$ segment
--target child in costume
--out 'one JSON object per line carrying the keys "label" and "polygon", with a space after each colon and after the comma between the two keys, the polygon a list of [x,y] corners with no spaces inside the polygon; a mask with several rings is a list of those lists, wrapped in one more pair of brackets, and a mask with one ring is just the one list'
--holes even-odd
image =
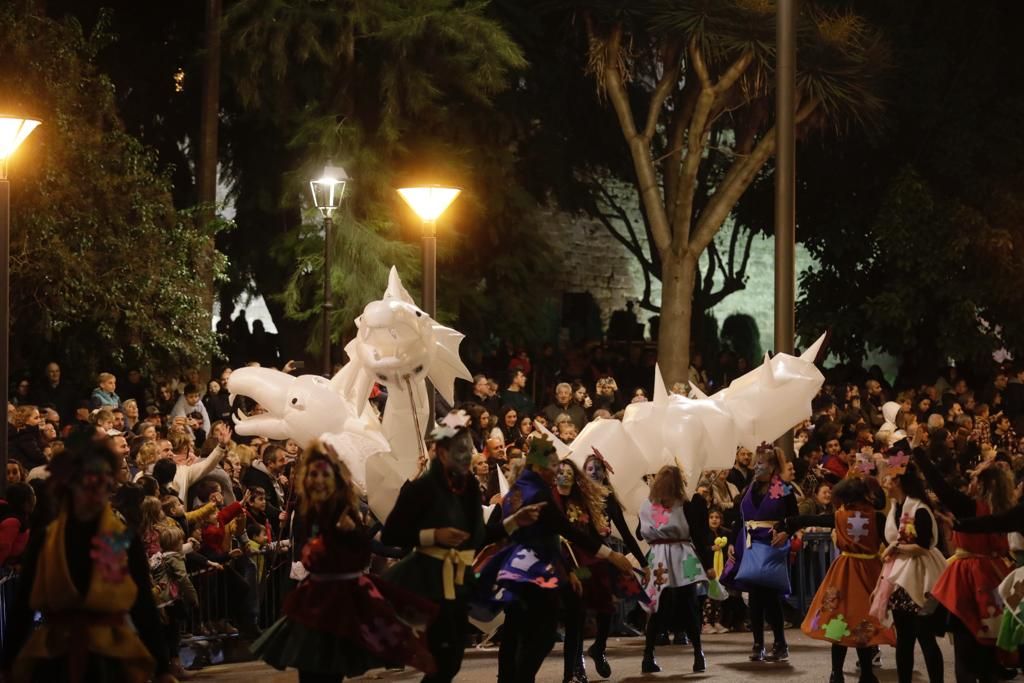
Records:
{"label": "child in costume", "polygon": [[715,577],[706,502],[701,496],[687,497],[681,470],[674,466],[664,466],[657,474],[651,486],[650,497],[640,507],[640,534],[651,547],[648,558],[651,571],[646,584],[646,593],[650,601],[644,608],[652,615],[647,624],[642,670],[644,674],[662,671],[654,657],[654,649],[659,633],[664,630],[673,616],[682,620],[684,629],[694,648],[693,672],[698,673],[707,670],[701,643],[701,620],[697,589],[709,579]]}
{"label": "child in costume", "polygon": [[[769,444],[763,444],[757,449],[753,480],[745,492],[740,505],[741,520],[731,565],[727,565],[722,582],[726,587],[748,593],[750,622],[753,641],[751,661],[785,661],[790,656],[785,636],[782,606],[782,597],[790,592],[788,564],[790,546],[787,532],[774,530],[779,521],[798,514],[798,504],[791,486],[782,479],[789,472],[783,452]],[[764,625],[766,618],[772,629],[775,641],[771,653],[766,653],[764,646]]]}
{"label": "child in costume", "polygon": [[[713,567],[717,576],[721,576],[724,571],[725,557],[729,547],[730,531],[723,524],[723,512],[718,508],[713,506],[709,509],[708,517],[711,545],[709,549],[713,557]],[[734,593],[723,600],[709,599],[705,600],[702,612],[702,634],[727,633],[730,629],[725,625],[726,607],[737,601],[742,605],[742,599]]]}
{"label": "child in costume", "polygon": [[[955,666],[958,679],[994,680],[997,661],[995,646],[1002,618],[1002,605],[997,594],[998,587],[1014,567],[1010,564],[1007,534],[1001,533],[964,535],[953,532],[954,554],[932,590],[933,595],[951,614],[950,624],[954,640]],[[1013,506],[1013,480],[1009,472],[993,463],[978,467],[972,475],[967,493],[963,493],[948,483],[922,449],[916,449],[915,460],[939,501],[957,517],[978,517],[1006,512]]]}
{"label": "child in costume", "polygon": [[837,511],[820,515],[804,515],[788,518],[777,528],[791,535],[802,528],[811,526],[833,528],[835,543],[840,555],[831,565],[811,604],[801,627],[802,631],[812,638],[832,642],[832,671],[829,683],[844,683],[843,667],[849,647],[855,647],[860,663],[860,683],[878,683],[872,671],[873,648],[882,644],[895,645],[895,632],[869,613],[870,596],[878,581],[882,567],[879,552],[886,519],[872,504],[870,491],[862,479],[848,477],[837,484],[832,493]]}
{"label": "child in costume", "polygon": [[[612,579],[623,576],[607,563],[598,563],[591,568],[590,575],[584,582],[584,594],[586,606],[594,610],[596,631],[594,641],[586,653],[593,659],[597,673],[603,678],[611,677],[611,667],[606,656],[607,640],[610,632],[614,610]],[[583,471],[587,479],[600,487],[603,496],[602,509],[610,524],[614,526],[630,554],[646,569],[648,565],[646,556],[640,548],[625,519],[622,506],[608,477],[608,473],[614,473],[604,456],[594,447],[584,462]],[[608,529],[604,536],[610,535],[612,529]]]}
{"label": "child in costume", "polygon": [[885,527],[885,540],[889,544],[883,555],[883,568],[873,595],[870,613],[883,624],[894,622],[896,634],[896,659],[898,680],[902,683],[910,683],[913,674],[915,643],[920,645],[930,681],[934,682],[943,680],[943,657],[936,641],[936,618],[921,613],[928,596],[945,567],[944,558],[937,548],[938,527],[928,503],[927,492],[914,464],[906,464],[907,457],[899,453],[889,459],[889,466],[883,478],[883,485],[891,501]]}
{"label": "child in costume", "polygon": [[[109,503],[119,462],[103,444],[78,443],[51,465],[53,486],[57,488],[59,510],[55,519],[31,538],[24,559],[19,590],[9,617],[8,639],[2,657],[3,680],[82,683],[92,681],[139,683],[152,679],[162,683],[174,680],[168,671],[168,655],[150,585],[149,570],[142,544],[135,532],[120,521]],[[34,629],[33,613],[42,613],[42,623]]]}
{"label": "child in costume", "polygon": [[[585,550],[566,542],[564,546],[564,559],[567,565],[576,565],[574,572],[582,586],[582,596],[577,595],[569,586],[563,586],[561,597],[565,613],[565,634],[563,654],[564,666],[563,683],[586,683],[587,679],[583,657],[583,629],[587,607],[611,615],[615,597],[639,597],[644,592],[632,572],[624,575],[607,562],[592,555]],[[559,464],[555,481],[554,499],[575,529],[601,543],[610,533],[604,502],[608,491],[581,473],[571,460],[566,459]]]}
{"label": "child in costume", "polygon": [[498,683],[523,683],[534,680],[545,658],[554,645],[558,613],[553,604],[566,581],[578,595],[582,593],[582,584],[565,562],[561,553],[561,537],[600,559],[606,559],[623,572],[629,573],[633,567],[622,554],[613,551],[591,536],[578,532],[555,503],[551,489],[559,462],[553,443],[544,436],[530,440],[526,466],[501,503],[505,517],[512,516],[524,506],[536,504],[542,507],[538,521],[529,527],[517,529],[511,534],[510,543],[493,554],[481,567],[479,577],[481,588],[490,589],[485,601],[506,611],[499,656]]}
{"label": "child in costume", "polygon": [[278,669],[297,668],[300,683],[338,682],[347,677],[359,676],[376,664],[407,665],[429,672],[435,667],[423,637],[414,627],[425,627],[437,608],[413,594],[365,572],[370,560],[370,541],[346,467],[319,442],[305,450],[296,476],[297,506],[293,542],[301,551],[301,562],[309,575],[285,598],[282,617],[251,646],[257,656]]}

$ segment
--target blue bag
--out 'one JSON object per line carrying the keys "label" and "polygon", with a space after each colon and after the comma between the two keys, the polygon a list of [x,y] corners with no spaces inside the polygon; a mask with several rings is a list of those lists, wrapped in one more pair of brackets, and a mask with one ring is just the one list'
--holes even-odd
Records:
{"label": "blue bag", "polygon": [[743,584],[764,587],[779,591],[784,595],[789,593],[791,589],[788,565],[790,546],[789,542],[779,547],[774,547],[767,543],[762,543],[754,541],[749,548],[744,548],[735,580]]}

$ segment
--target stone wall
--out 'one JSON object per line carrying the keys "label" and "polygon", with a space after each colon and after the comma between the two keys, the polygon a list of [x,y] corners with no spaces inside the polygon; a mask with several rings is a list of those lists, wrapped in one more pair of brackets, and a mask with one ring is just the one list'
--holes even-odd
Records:
{"label": "stone wall", "polygon": [[[641,267],[633,255],[611,235],[600,221],[586,216],[569,214],[549,208],[541,214],[545,230],[550,236],[561,269],[551,277],[552,292],[560,302],[562,292],[590,292],[601,310],[602,321],[606,326],[612,311],[624,308],[627,301],[639,301],[643,292],[643,280]],[[774,239],[755,237],[747,270],[748,280],[745,289],[726,298],[713,310],[719,324],[732,313],[745,313],[754,317],[760,329],[762,349],[773,348],[774,268]],[[811,264],[810,257],[802,246],[797,245],[797,270],[802,270]],[[660,302],[660,282],[652,281],[652,301]],[[629,209],[637,226],[641,226],[634,201]],[[617,191],[618,198],[628,205],[629,198],[625,188]],[[637,316],[645,322],[653,314],[636,308]],[[706,257],[702,257],[702,268],[706,266]]]}

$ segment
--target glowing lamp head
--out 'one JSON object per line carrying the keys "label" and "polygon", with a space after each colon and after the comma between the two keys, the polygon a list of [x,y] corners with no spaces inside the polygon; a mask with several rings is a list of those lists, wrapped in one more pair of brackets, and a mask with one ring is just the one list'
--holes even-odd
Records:
{"label": "glowing lamp head", "polygon": [[314,204],[324,217],[328,217],[340,206],[346,185],[350,179],[344,169],[327,164],[324,168],[320,178],[310,181],[310,186]]}
{"label": "glowing lamp head", "polygon": [[0,179],[5,177],[6,162],[22,143],[41,122],[38,120],[12,116],[0,115]]}
{"label": "glowing lamp head", "polygon": [[421,219],[426,222],[435,221],[442,214],[461,192],[459,188],[436,186],[402,188],[397,191],[403,199]]}

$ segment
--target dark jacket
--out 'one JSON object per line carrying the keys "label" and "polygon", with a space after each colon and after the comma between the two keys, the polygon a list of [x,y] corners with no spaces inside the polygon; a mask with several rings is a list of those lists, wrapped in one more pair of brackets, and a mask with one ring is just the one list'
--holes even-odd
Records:
{"label": "dark jacket", "polygon": [[8,454],[9,458],[16,460],[22,464],[28,470],[48,463],[43,451],[42,437],[38,426],[25,426],[10,436]]}

